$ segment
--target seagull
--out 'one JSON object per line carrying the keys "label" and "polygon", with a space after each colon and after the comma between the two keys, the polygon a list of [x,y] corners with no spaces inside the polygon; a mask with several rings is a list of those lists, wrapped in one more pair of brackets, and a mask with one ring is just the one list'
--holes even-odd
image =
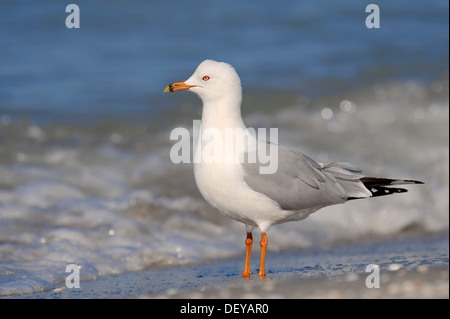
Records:
{"label": "seagull", "polygon": [[[229,64],[206,59],[197,68],[191,77],[184,81],[171,83],[165,88],[164,92],[190,91],[199,96],[203,104],[200,133],[195,154],[194,167],[194,174],[197,187],[206,201],[224,215],[245,224],[247,235],[245,240],[246,250],[243,278],[249,278],[252,273],[250,269],[250,259],[253,240],[252,232],[258,228],[261,233],[259,278],[265,279],[265,261],[268,242],[267,233],[271,226],[290,221],[302,220],[323,207],[342,203],[356,199],[375,197],[406,192],[406,188],[390,187],[402,184],[424,184],[420,181],[371,177],[366,177],[357,169],[347,164],[337,163],[319,163],[308,156],[288,149],[270,142],[263,143],[250,134],[241,117],[242,88],[240,79],[235,69]],[[268,145],[275,156],[277,166],[274,172],[264,173],[261,169],[263,165],[262,161],[245,161],[245,156],[255,152],[260,147]],[[226,142],[216,137],[227,136],[231,129],[235,134],[234,138],[244,140],[240,143],[234,140]],[[202,160],[204,154],[214,155],[214,160]],[[204,138],[207,134],[210,138]]]}

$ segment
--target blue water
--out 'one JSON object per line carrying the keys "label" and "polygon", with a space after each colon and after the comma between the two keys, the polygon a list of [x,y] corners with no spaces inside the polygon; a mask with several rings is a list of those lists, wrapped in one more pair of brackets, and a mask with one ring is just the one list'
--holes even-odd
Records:
{"label": "blue water", "polygon": [[380,82],[406,80],[431,81],[448,75],[449,1],[379,1],[381,29],[368,29],[365,25],[365,3],[360,1],[277,1],[262,0],[256,2],[226,1],[76,1],[80,8],[81,29],[68,29],[65,25],[67,3],[59,1],[35,1],[29,2],[3,1],[0,7],[0,112],[14,118],[41,122],[69,120],[85,120],[90,117],[122,115],[131,110],[141,115],[143,111],[173,108],[173,101],[163,97],[161,93],[167,83],[187,78],[201,61],[207,58],[229,62],[239,71],[244,87],[289,90],[303,96],[312,97],[335,93]]}

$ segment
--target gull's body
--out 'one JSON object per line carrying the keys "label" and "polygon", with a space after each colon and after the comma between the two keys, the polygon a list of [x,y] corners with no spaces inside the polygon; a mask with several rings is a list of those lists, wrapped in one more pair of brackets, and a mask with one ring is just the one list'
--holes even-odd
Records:
{"label": "gull's body", "polygon": [[[234,130],[237,140],[245,140],[244,144],[199,138],[195,163],[194,172],[196,183],[205,200],[225,215],[245,224],[247,233],[246,246],[246,261],[243,277],[250,277],[250,251],[253,239],[252,231],[256,226],[262,233],[259,277],[265,277],[264,265],[267,242],[267,232],[271,226],[284,222],[304,219],[317,210],[326,206],[343,203],[351,199],[379,196],[407,191],[400,188],[389,188],[384,186],[401,184],[422,183],[415,181],[365,177],[353,169],[341,164],[319,163],[306,156],[272,144],[270,150],[276,152],[278,165],[276,171],[270,174],[261,174],[261,163],[241,160],[245,155],[255,151],[250,145],[261,147],[260,141],[248,134],[241,116],[242,91],[239,77],[233,68],[226,63],[207,60],[200,64],[192,76],[187,81],[171,83],[164,91],[188,90],[197,94],[203,101],[201,136],[206,136],[212,129],[219,136],[225,137],[228,129]],[[213,161],[201,161],[202,152],[206,146],[210,155],[217,155]]]}

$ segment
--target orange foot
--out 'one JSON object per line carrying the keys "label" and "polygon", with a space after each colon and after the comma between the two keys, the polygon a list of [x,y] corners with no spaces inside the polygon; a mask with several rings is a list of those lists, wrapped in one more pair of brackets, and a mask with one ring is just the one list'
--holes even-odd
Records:
{"label": "orange foot", "polygon": [[260,268],[258,276],[260,279],[264,279],[266,277],[265,270],[265,264],[266,250],[268,242],[266,233],[262,233],[262,236],[260,244],[261,246],[261,251]]}
{"label": "orange foot", "polygon": [[245,240],[246,247],[246,254],[244,271],[241,277],[244,278],[250,278],[250,276],[252,273],[250,270],[250,263],[251,249],[253,240],[252,233],[248,231],[246,241]]}

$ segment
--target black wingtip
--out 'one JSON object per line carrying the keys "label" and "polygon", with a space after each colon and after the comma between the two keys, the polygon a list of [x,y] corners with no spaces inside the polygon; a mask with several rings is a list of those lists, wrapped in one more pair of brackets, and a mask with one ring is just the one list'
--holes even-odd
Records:
{"label": "black wingtip", "polygon": [[415,180],[394,179],[385,178],[369,177],[364,177],[359,180],[368,188],[375,186],[388,186],[395,185],[414,184],[424,184],[424,182]]}
{"label": "black wingtip", "polygon": [[408,190],[403,188],[383,187],[378,186],[374,186],[368,189],[372,193],[372,197],[376,197],[394,194],[407,192]]}
{"label": "black wingtip", "polygon": [[[368,188],[371,193],[371,194],[370,198],[375,197],[385,196],[387,195],[398,194],[408,192],[408,190],[403,188],[385,187],[377,186],[373,186],[369,188]],[[349,197],[348,200],[353,200],[366,198],[368,197]]]}
{"label": "black wingtip", "polygon": [[[371,197],[377,197],[394,194],[404,193],[408,191],[407,189],[394,187],[392,186],[407,184],[425,184],[424,182],[416,180],[391,179],[386,178],[366,177],[359,179],[364,185],[371,193]],[[349,197],[348,200],[352,200],[364,198],[366,197]]]}

